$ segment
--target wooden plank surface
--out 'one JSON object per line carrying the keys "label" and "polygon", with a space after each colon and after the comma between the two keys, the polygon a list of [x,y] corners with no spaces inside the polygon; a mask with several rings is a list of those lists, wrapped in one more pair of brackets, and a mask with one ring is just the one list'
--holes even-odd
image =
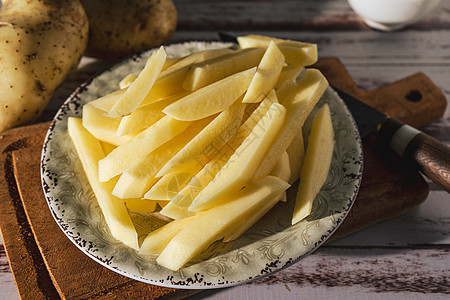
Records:
{"label": "wooden plank surface", "polygon": [[[220,1],[196,0],[174,0],[179,14],[179,28],[183,30],[242,30],[248,28],[255,30],[312,30],[331,31],[365,29],[366,27],[360,19],[351,9],[347,1],[311,0],[294,1],[282,0],[277,1],[269,0],[247,0],[243,1],[237,0]],[[442,1],[440,7],[416,23],[410,26],[411,29],[434,29],[447,28],[450,24],[450,19],[448,12],[450,5],[449,1]]]}
{"label": "wooden plank surface", "polygon": [[[449,54],[450,28],[450,1],[442,1],[437,9],[417,23],[399,32],[383,33],[368,29],[350,9],[345,0],[273,1],[201,1],[175,0],[180,18],[179,27],[171,42],[217,39],[217,30],[224,30],[239,34],[258,33],[309,41],[318,43],[320,56],[338,56],[344,63],[359,86],[364,89],[372,89],[421,71],[440,87],[447,99],[450,99],[450,58]],[[426,201],[417,209],[396,219],[379,224],[327,245],[295,266],[297,272],[310,268],[298,285],[289,280],[290,273],[279,272],[275,279],[212,292],[202,292],[196,299],[296,299],[300,298],[319,299],[448,299],[449,289],[438,289],[433,282],[448,282],[450,271],[450,223],[449,219],[450,203],[448,194],[429,182],[431,190]],[[108,64],[84,57],[79,67],[55,93],[51,104],[41,120],[48,120],[77,85]],[[0,245],[0,299],[18,299],[17,294],[5,255]],[[442,119],[421,129],[450,144],[450,111],[448,106]],[[338,271],[342,265],[348,271],[340,273],[342,280],[324,281],[319,280]],[[357,270],[372,270],[365,283],[358,280]],[[327,268],[325,272],[312,272],[318,270],[324,266],[335,265],[334,269]],[[393,279],[388,288],[381,288],[385,279]],[[425,273],[425,280],[417,279],[415,273]],[[412,262],[417,268],[407,268]],[[424,288],[416,289],[417,284]]]}

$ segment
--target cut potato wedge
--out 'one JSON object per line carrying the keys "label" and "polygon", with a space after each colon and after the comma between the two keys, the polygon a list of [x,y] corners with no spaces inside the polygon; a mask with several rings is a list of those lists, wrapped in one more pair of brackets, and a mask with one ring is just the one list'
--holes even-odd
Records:
{"label": "cut potato wedge", "polygon": [[117,101],[125,92],[128,88],[122,88],[124,89],[117,90],[97,99],[90,102],[89,105],[90,105],[98,109],[103,111],[105,113],[109,111]]}
{"label": "cut potato wedge", "polygon": [[280,88],[285,82],[287,82],[291,81],[296,82],[297,79],[304,69],[302,66],[290,65],[284,65],[282,69],[279,77],[277,82],[274,87],[276,89]]}
{"label": "cut potato wedge", "polygon": [[193,168],[183,169],[178,169],[175,171],[167,174],[160,178],[158,182],[150,188],[146,194],[143,197],[147,199],[162,200],[170,200],[178,194],[189,182],[196,173],[202,168],[200,164],[197,166],[193,166]]}
{"label": "cut potato wedge", "polygon": [[116,196],[123,199],[128,198],[141,198],[157,181],[156,174],[164,164],[165,164],[179,151],[213,120],[213,117],[209,117],[192,123],[183,133],[176,136],[153,151],[148,154],[145,158],[139,161],[122,173],[112,192]]}
{"label": "cut potato wedge", "polygon": [[163,67],[162,70],[163,71],[167,69],[173,65],[179,62],[182,58],[176,57],[167,57],[166,59]]}
{"label": "cut potato wedge", "polygon": [[314,64],[318,60],[317,48],[316,44],[307,43],[295,41],[264,36],[258,35],[249,35],[237,37],[238,42],[240,47],[244,49],[247,48],[260,47],[267,48],[270,42],[274,41],[277,45],[285,57],[287,63],[294,65],[301,66],[308,66]]}
{"label": "cut potato wedge", "polygon": [[173,221],[151,232],[144,240],[138,252],[143,255],[155,255],[160,254],[170,241],[174,237],[184,228],[198,216],[193,216],[191,217]]}
{"label": "cut potato wedge", "polygon": [[236,73],[258,66],[265,50],[261,48],[252,48],[250,49],[246,49],[234,51],[232,53],[208,60],[193,66],[189,72],[183,84],[184,89],[188,91],[193,91],[199,89],[222,79]]}
{"label": "cut potato wedge", "polygon": [[186,95],[183,91],[182,93],[163,99],[159,101],[144,105],[139,107],[129,115],[122,117],[119,125],[117,131],[116,135],[119,136],[135,133],[137,133],[152,125],[166,115],[162,111],[164,108]]}
{"label": "cut potato wedge", "polygon": [[107,181],[111,178],[120,174],[133,165],[144,158],[151,152],[185,130],[192,122],[186,121],[181,121],[174,119],[169,116],[165,116],[150,127],[140,133],[127,143],[119,146],[115,149],[107,156],[99,161],[99,180],[103,182]]}
{"label": "cut potato wedge", "polygon": [[288,182],[290,178],[291,175],[289,157],[287,152],[284,152],[278,161],[274,168],[270,174],[272,176],[274,176],[279,178],[286,182]]}
{"label": "cut potato wedge", "polygon": [[134,111],[142,102],[152,87],[159,75],[166,60],[166,54],[164,49],[162,46],[150,56],[144,68],[137,77],[130,85],[125,92],[116,102],[107,114],[112,117],[120,117],[128,114]]}
{"label": "cut potato wedge", "polygon": [[167,205],[162,208],[161,213],[162,214],[166,216],[175,220],[177,220],[189,217],[197,214],[198,213],[188,211],[188,207],[184,206],[180,206],[176,204],[174,204],[171,199],[171,201],[169,201]]}
{"label": "cut potato wedge", "polygon": [[226,109],[240,97],[247,89],[256,71],[256,67],[232,75],[211,84],[193,92],[187,96],[170,105],[163,110],[163,112],[179,120],[197,120],[220,112]]}
{"label": "cut potato wedge", "polygon": [[287,148],[286,151],[288,155],[291,173],[290,180],[289,178],[288,183],[292,184],[300,178],[301,169],[303,164],[305,152],[303,136],[302,128],[295,136],[292,141]]}
{"label": "cut potato wedge", "polygon": [[292,224],[296,224],[310,214],[314,200],[327,179],[332,159],[334,144],[334,132],[329,107],[326,103],[316,114],[313,121],[309,137],[303,166],[301,172],[301,180],[299,184],[292,221]]}
{"label": "cut potato wedge", "polygon": [[122,145],[128,142],[135,137],[135,134],[129,134],[120,136],[116,136],[116,134],[120,124],[120,118],[113,118],[105,116],[103,111],[98,109],[91,105],[89,104],[83,106],[82,113],[82,122],[84,127],[95,137],[100,140],[117,146]]}
{"label": "cut potato wedge", "polygon": [[82,120],[70,117],[68,120],[68,128],[69,134],[74,144],[76,151],[81,162],[85,173],[91,187],[94,193],[112,236],[133,249],[138,249],[138,240],[136,231],[123,201],[111,195],[111,191],[113,187],[113,183],[109,182],[101,183],[98,179],[98,171],[97,162],[104,157],[104,154],[100,142],[85,129],[82,125]]}
{"label": "cut potato wedge", "polygon": [[231,197],[229,202],[215,207],[201,214],[188,224],[172,238],[156,260],[158,264],[172,270],[178,270],[194,257],[216,240],[223,238],[224,234],[228,232],[230,228],[256,211],[267,201],[274,198],[273,196],[278,194],[288,188],[289,184],[276,177],[269,176],[251,184]]}
{"label": "cut potato wedge", "polygon": [[216,49],[205,51],[197,52],[183,58],[178,62],[160,73],[156,81],[143,101],[144,104],[152,103],[164,98],[180,93],[184,91],[183,84],[189,72],[192,68],[192,64],[201,62],[210,59],[224,55],[232,51],[229,49]]}
{"label": "cut potato wedge", "polygon": [[109,143],[107,142],[106,142],[99,140],[101,144],[103,151],[105,155],[105,156],[109,154],[111,152],[116,148],[117,148],[117,146]]}
{"label": "cut potato wedge", "polygon": [[140,213],[144,214],[151,213],[155,211],[157,207],[157,202],[155,201],[145,199],[135,198],[131,198],[133,199],[128,199],[124,200],[127,209]]}
{"label": "cut potato wedge", "polygon": [[131,84],[131,83],[135,81],[137,77],[138,76],[133,74],[129,74],[123,78],[119,83],[119,88],[121,89],[128,88]]}
{"label": "cut potato wedge", "polygon": [[162,72],[161,71],[160,77],[163,77],[171,73],[184,68],[188,66],[190,70],[192,65],[201,63],[208,60],[223,56],[232,53],[236,51],[234,51],[228,48],[220,48],[218,49],[205,50],[193,53],[184,57],[180,58],[178,62],[167,68]]}
{"label": "cut potato wedge", "polygon": [[112,191],[113,195],[121,199],[141,198],[143,194],[151,188],[159,179],[150,175],[146,176],[138,177],[133,174],[129,172],[125,171],[120,176]]}
{"label": "cut potato wedge", "polygon": [[[278,177],[284,181],[289,183],[289,182],[291,175],[291,171],[288,153],[286,151],[280,158],[279,160],[270,174],[272,176]],[[287,196],[286,193],[282,193],[282,195],[280,195],[280,200],[284,202],[288,201],[287,200]]]}
{"label": "cut potato wedge", "polygon": [[222,147],[228,140],[236,134],[241,124],[245,108],[245,104],[242,104],[239,98],[236,102],[222,112],[207,126],[168,162],[157,174],[158,177],[181,169],[196,168],[201,167],[207,163],[212,158],[212,154]]}
{"label": "cut potato wedge", "polygon": [[253,177],[258,166],[272,144],[284,123],[286,113],[286,109],[279,103],[273,103],[267,112],[256,125],[250,134],[242,143],[215,177],[198,195],[189,207],[189,211],[197,212],[209,209],[216,205],[227,201],[227,197],[239,191]]}
{"label": "cut potato wedge", "polygon": [[277,89],[276,87],[276,94],[279,100],[280,99],[285,99],[291,92],[292,91],[296,89],[298,84],[297,83],[295,80],[286,80],[288,81],[284,81]]}
{"label": "cut potato wedge", "polygon": [[282,128],[255,173],[255,179],[264,177],[268,175],[276,164],[277,160],[286,150],[296,135],[300,130],[304,122],[311,112],[321,97],[328,86],[328,83],[324,76],[317,69],[308,69],[293,91],[284,99],[280,99],[280,103],[286,106],[287,111],[286,120]]}
{"label": "cut potato wedge", "polygon": [[247,91],[242,102],[245,103],[257,103],[261,101],[275,86],[277,82],[281,72],[285,60],[284,56],[278,48],[274,42],[270,42],[258,66],[257,71],[251,81]]}
{"label": "cut potato wedge", "polygon": [[170,204],[165,207],[161,210],[161,213],[173,219],[178,219],[190,216],[194,213],[188,211],[188,208],[193,201],[198,195],[214,178],[220,170],[229,160],[235,151],[250,134],[256,125],[267,112],[271,105],[278,102],[274,93],[269,93],[270,97],[266,97],[240,127],[236,135],[223,146],[218,152],[191,180],[176,196],[172,198]]}
{"label": "cut potato wedge", "polygon": [[174,95],[181,93],[185,91],[181,85],[185,78],[189,70],[189,67],[185,67],[170,73],[164,76],[160,76],[153,85],[148,94],[147,94],[142,102],[142,105],[153,103]]}
{"label": "cut potato wedge", "polygon": [[262,206],[253,213],[245,217],[245,219],[241,220],[232,227],[224,236],[223,242],[229,242],[234,240],[238,238],[243,234],[258,221],[272,209],[283,197],[283,195],[286,195],[286,191],[283,191],[278,194],[274,195],[262,204]]}

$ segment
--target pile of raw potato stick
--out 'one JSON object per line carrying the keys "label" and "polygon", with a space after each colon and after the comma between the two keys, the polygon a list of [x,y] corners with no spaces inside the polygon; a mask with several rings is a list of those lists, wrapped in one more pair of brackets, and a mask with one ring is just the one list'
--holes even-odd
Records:
{"label": "pile of raw potato stick", "polygon": [[[303,139],[302,127],[328,86],[326,79],[317,69],[305,68],[317,61],[317,47],[313,44],[254,35],[238,37],[238,49],[226,48],[200,51],[181,58],[168,58],[163,46],[154,51],[139,74],[129,74],[120,82],[118,90],[84,105],[82,118],[68,118],[69,133],[111,233],[116,239],[146,255],[157,255],[157,264],[176,271],[216,240],[230,241],[236,239],[280,201],[286,201],[286,190],[300,178],[292,223],[296,223],[310,214],[313,201],[327,177],[334,147],[334,135],[329,108],[326,104],[316,110],[306,144]],[[137,234],[127,209],[145,213],[156,211],[172,220],[165,225],[149,233],[140,246]]]}

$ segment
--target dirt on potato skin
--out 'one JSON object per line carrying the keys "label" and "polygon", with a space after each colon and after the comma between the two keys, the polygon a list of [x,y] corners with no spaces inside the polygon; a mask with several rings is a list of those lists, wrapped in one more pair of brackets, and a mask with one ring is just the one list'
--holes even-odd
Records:
{"label": "dirt on potato skin", "polygon": [[80,0],[86,11],[90,25],[89,40],[85,55],[105,60],[113,61],[152,48],[159,46],[167,42],[172,36],[176,29],[178,18],[176,8],[172,0],[128,0],[124,1],[116,0]]}

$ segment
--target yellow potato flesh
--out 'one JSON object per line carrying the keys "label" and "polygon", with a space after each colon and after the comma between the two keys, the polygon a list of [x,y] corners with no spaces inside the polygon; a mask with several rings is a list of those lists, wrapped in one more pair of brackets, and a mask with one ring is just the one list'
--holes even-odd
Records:
{"label": "yellow potato flesh", "polygon": [[74,144],[76,151],[81,162],[85,173],[91,187],[95,195],[101,210],[104,216],[109,229],[113,237],[134,249],[138,249],[138,243],[137,234],[124,202],[122,200],[112,196],[111,191],[113,187],[113,182],[100,183],[98,179],[98,173],[97,162],[104,157],[104,154],[100,142],[83,127],[81,119],[68,118],[68,128],[69,134]]}
{"label": "yellow potato flesh", "polygon": [[277,82],[273,88],[277,89],[282,86],[285,82],[291,81],[295,81],[304,69],[302,66],[291,65],[287,65],[282,67],[282,69],[279,77]]}
{"label": "yellow potato flesh", "polygon": [[164,70],[160,75],[162,77],[168,74],[186,67],[195,64],[203,62],[207,60],[222,56],[229,53],[234,52],[230,49],[224,48],[220,48],[218,49],[214,49],[201,51],[193,53],[180,59],[175,63],[169,67]]}
{"label": "yellow potato flesh", "polygon": [[134,199],[128,199],[124,200],[127,209],[140,213],[144,214],[153,212],[156,210],[157,206],[157,202],[155,201],[144,199],[136,198],[132,198]]}
{"label": "yellow potato flesh", "polygon": [[197,120],[220,112],[226,109],[240,97],[247,89],[256,70],[256,67],[229,76],[219,81],[215,82],[196,91],[181,99],[165,108],[163,112],[171,116],[176,119],[183,120]]}
{"label": "yellow potato flesh", "polygon": [[296,224],[310,214],[314,200],[325,182],[327,178],[332,159],[334,144],[334,132],[329,107],[326,103],[317,113],[314,118],[309,137],[303,166],[301,172],[301,179],[299,183],[298,191],[292,220],[292,224]]}
{"label": "yellow potato flesh", "polygon": [[113,118],[104,116],[104,112],[100,110],[89,104],[83,106],[82,119],[83,126],[95,137],[100,140],[118,146],[124,144],[128,142],[134,138],[135,134],[122,135],[121,137],[116,136],[117,130],[119,126],[120,122],[120,118]]}
{"label": "yellow potato flesh", "polygon": [[277,82],[281,72],[285,60],[284,56],[278,48],[274,42],[270,42],[258,66],[257,71],[252,79],[247,91],[244,96],[243,103],[256,103],[261,101],[275,86]]}
{"label": "yellow potato flesh", "polygon": [[122,95],[124,94],[127,89],[128,88],[122,88],[124,89],[117,90],[97,99],[93,100],[88,104],[104,112],[108,112]]}
{"label": "yellow potato flesh", "polygon": [[174,57],[167,57],[163,67],[162,70],[163,71],[167,69],[173,65],[179,62],[182,58]]}
{"label": "yellow potato flesh", "polygon": [[258,221],[272,208],[282,199],[283,195],[286,195],[286,191],[279,192],[280,193],[269,198],[253,213],[249,215],[235,223],[232,227],[224,236],[223,242],[229,242],[234,240],[238,238],[248,230],[252,226]]}
{"label": "yellow potato flesh", "polygon": [[234,193],[238,192],[254,175],[259,164],[267,152],[282,126],[285,120],[286,110],[280,103],[273,103],[267,112],[256,125],[248,136],[230,158],[215,177],[198,195],[187,210],[195,212],[203,211],[223,202],[226,202],[228,197]]}
{"label": "yellow potato flesh", "polygon": [[143,255],[151,255],[160,254],[170,241],[174,237],[184,228],[197,217],[193,216],[191,217],[173,221],[151,232],[144,240],[138,252]]}
{"label": "yellow potato flesh", "polygon": [[276,94],[279,100],[280,99],[285,99],[291,92],[297,88],[297,84],[296,80],[286,80],[288,81],[284,81],[277,89],[276,87]]}
{"label": "yellow potato flesh", "polygon": [[[289,182],[291,175],[291,171],[288,153],[286,152],[282,154],[282,155],[273,169],[270,174],[272,176],[278,177],[284,181],[289,183]],[[280,195],[280,200],[284,202],[288,201],[287,200],[287,196],[286,193],[282,193],[284,194]]]}
{"label": "yellow potato flesh", "polygon": [[156,81],[143,101],[144,104],[148,104],[154,102],[172,95],[184,92],[183,83],[192,67],[192,64],[223,55],[231,51],[228,49],[216,49],[214,50],[198,52],[190,55],[182,59],[178,62],[160,73]]}
{"label": "yellow potato flesh", "polygon": [[284,99],[280,99],[280,102],[286,107],[287,111],[286,120],[282,128],[262,161],[255,174],[256,179],[268,176],[276,163],[278,158],[284,153],[296,135],[300,130],[304,122],[311,112],[328,86],[328,83],[324,76],[317,69],[308,69],[293,91]]}
{"label": "yellow potato flesh", "polygon": [[[197,214],[198,213],[188,211],[186,206],[180,206],[176,204],[174,204],[171,199],[167,204],[168,205],[164,206],[160,212],[162,214],[173,219],[177,220],[189,217]],[[190,199],[195,198],[195,195],[194,197],[190,197]]]}
{"label": "yellow potato flesh", "polygon": [[147,199],[164,200],[170,200],[182,190],[199,170],[201,166],[195,167],[194,168],[184,169],[179,169],[173,172],[169,173],[165,175],[154,185],[151,188],[143,197]]}
{"label": "yellow potato flesh", "polygon": [[280,49],[280,50],[285,56],[287,62],[293,65],[300,66],[309,66],[317,62],[318,58],[317,50],[317,46],[314,44],[306,44],[302,47],[298,47],[295,42],[290,43],[288,42],[281,42],[276,44]]}
{"label": "yellow potato flesh", "polygon": [[215,207],[201,214],[188,224],[172,238],[156,260],[158,264],[172,270],[178,270],[207,247],[214,241],[223,237],[226,232],[236,223],[257,211],[263,204],[277,194],[287,189],[290,185],[275,177],[269,176],[251,184],[230,198],[229,202]]}
{"label": "yellow potato flesh", "polygon": [[112,191],[113,195],[121,199],[139,198],[158,181],[158,179],[150,175],[143,177],[137,177],[130,173],[125,171],[120,176]]}
{"label": "yellow potato flesh", "polygon": [[139,132],[152,125],[166,115],[162,112],[162,108],[163,109],[183,96],[184,94],[166,98],[159,101],[144,105],[137,108],[137,109],[127,116],[122,117],[116,133],[119,136]]}
{"label": "yellow potato flesh", "polygon": [[160,73],[166,59],[166,54],[163,47],[159,47],[161,48],[153,53],[148,60],[145,66],[136,79],[132,82],[123,95],[122,95],[108,112],[108,115],[112,117],[120,117],[128,114],[135,110],[142,102],[152,87]]}
{"label": "yellow potato flesh", "polygon": [[183,133],[176,136],[153,151],[149,153],[146,157],[124,171],[121,175],[112,192],[116,196],[123,199],[126,198],[138,198],[143,196],[157,181],[156,174],[164,164],[165,164],[179,151],[199,133],[205,126],[209,124],[213,118],[209,118],[198,121],[192,123]]}
{"label": "yellow potato flesh", "polygon": [[171,199],[171,203],[164,208],[161,213],[173,219],[178,219],[190,216],[194,213],[188,211],[188,207],[197,196],[214,178],[223,166],[228,162],[230,158],[236,150],[249,135],[256,125],[267,112],[271,105],[278,102],[273,92],[270,96],[266,97],[240,127],[235,136],[222,147],[219,151],[190,181],[176,196]]}
{"label": "yellow potato flesh", "polygon": [[187,121],[181,121],[174,119],[169,116],[165,116],[154,124],[137,135],[127,143],[121,145],[115,149],[106,157],[99,161],[99,180],[102,182],[109,180],[111,178],[120,174],[133,165],[144,158],[151,152],[185,130],[191,123]]}
{"label": "yellow potato flesh", "polygon": [[291,184],[298,180],[300,177],[301,169],[303,164],[305,152],[303,136],[301,128],[300,130],[295,136],[289,146],[287,147],[286,151],[288,155],[289,159],[291,174],[290,179],[287,181]]}
{"label": "yellow potato flesh", "polygon": [[241,123],[246,104],[241,104],[239,100],[232,104],[232,105],[222,112],[209,124],[179,152],[158,172],[157,176],[162,176],[170,172],[174,172],[178,169],[185,169],[190,167],[194,168],[200,166],[200,168],[209,161],[216,150],[221,148],[231,137],[235,135],[238,130]]}
{"label": "yellow potato flesh", "polygon": [[142,104],[149,104],[160,100],[176,94],[182,93],[184,90],[181,85],[185,78],[189,70],[189,66],[184,68],[180,69],[158,78],[147,95],[145,97]]}
{"label": "yellow potato flesh", "polygon": [[121,89],[128,88],[131,84],[131,83],[135,81],[137,77],[138,76],[133,74],[129,74],[123,78],[119,83],[119,88]]}
{"label": "yellow potato flesh", "polygon": [[301,66],[308,66],[317,62],[318,57],[316,44],[307,43],[295,41],[275,38],[258,35],[249,35],[247,36],[241,36],[237,38],[240,47],[246,49],[244,48],[260,47],[267,48],[270,42],[274,41],[277,45],[285,57],[287,63],[294,65]]}
{"label": "yellow potato flesh", "polygon": [[101,145],[104,153],[105,155],[105,156],[109,154],[111,152],[116,148],[117,148],[117,146],[100,140]]}
{"label": "yellow potato flesh", "polygon": [[235,51],[232,53],[208,60],[202,63],[193,66],[187,75],[183,85],[184,89],[191,91],[199,89],[233,74],[249,69],[258,65],[264,53],[264,49],[260,48],[256,48],[252,49],[247,49]]}

